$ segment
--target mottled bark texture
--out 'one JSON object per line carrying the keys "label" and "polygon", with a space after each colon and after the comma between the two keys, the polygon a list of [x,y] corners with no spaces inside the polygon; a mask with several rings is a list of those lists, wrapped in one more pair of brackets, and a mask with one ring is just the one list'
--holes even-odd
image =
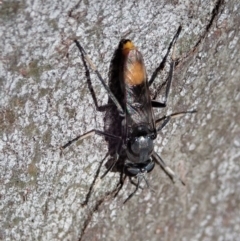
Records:
{"label": "mottled bark texture", "polygon": [[[240,228],[240,150],[240,70],[240,46],[239,42],[240,4],[237,0],[185,1],[87,1],[9,1],[0,2],[0,96],[0,240],[110,240],[114,241],[133,240],[169,241],[174,240],[228,241],[239,240]],[[111,160],[106,154],[111,146],[103,137],[96,136],[74,143],[60,153],[60,147],[78,135],[94,128],[102,130],[113,123],[108,112],[97,111],[91,88],[95,91],[96,99],[100,107],[109,101],[106,92],[93,72],[85,66],[73,40],[77,39],[84,47],[106,81],[108,81],[108,69],[113,54],[121,38],[132,39],[144,56],[146,66],[149,78],[162,60],[179,25],[183,28],[176,46],[176,57],[180,59],[175,70],[173,83],[167,108],[156,112],[157,117],[176,112],[196,109],[197,113],[172,120],[158,136],[155,149],[165,161],[186,183],[185,187],[178,182],[174,184],[158,166],[147,176],[153,192],[145,187],[123,206],[123,202],[136,187],[126,179],[123,187],[114,199],[114,196],[120,176],[120,172],[110,172],[101,182],[99,178],[106,170],[106,166]],[[154,95],[166,78],[169,67],[170,57],[151,89]],[[164,85],[158,96],[159,99],[164,90]]]}

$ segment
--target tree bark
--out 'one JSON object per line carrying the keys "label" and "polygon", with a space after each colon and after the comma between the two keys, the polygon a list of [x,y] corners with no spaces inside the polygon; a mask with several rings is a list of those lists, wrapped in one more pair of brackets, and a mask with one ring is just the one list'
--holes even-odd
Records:
{"label": "tree bark", "polygon": [[[3,1],[0,6],[0,25],[1,41],[0,84],[1,88],[0,109],[0,181],[1,185],[0,196],[0,240],[119,240],[206,240],[239,240],[240,206],[240,174],[239,170],[240,160],[240,107],[240,74],[239,70],[240,48],[239,42],[240,4],[233,0],[198,1],[142,1],[132,2],[118,1],[92,2],[84,1],[56,1]],[[106,123],[106,112],[96,111],[91,88],[92,86],[99,106],[106,104],[108,99],[107,94],[97,77],[88,66],[85,66],[73,40],[77,39],[84,47],[106,82],[109,65],[113,54],[121,38],[132,39],[144,56],[149,78],[162,60],[179,25],[183,28],[176,46],[176,56],[179,60],[176,66],[170,96],[166,110],[156,111],[157,117],[177,112],[196,109],[197,113],[174,119],[160,133],[155,144],[155,149],[169,166],[186,182],[185,187],[179,182],[173,183],[160,168],[156,167],[147,177],[151,188],[147,190],[146,185],[123,206],[123,202],[134,189],[134,185],[126,179],[122,188],[114,198],[120,178],[120,172],[111,172],[101,181],[100,177],[105,171],[110,158],[106,155],[110,147],[102,136],[94,136],[74,143],[61,152],[60,148],[70,140],[94,128],[103,130]],[[171,60],[170,55],[164,68],[161,72],[152,88],[153,95],[166,78]]]}

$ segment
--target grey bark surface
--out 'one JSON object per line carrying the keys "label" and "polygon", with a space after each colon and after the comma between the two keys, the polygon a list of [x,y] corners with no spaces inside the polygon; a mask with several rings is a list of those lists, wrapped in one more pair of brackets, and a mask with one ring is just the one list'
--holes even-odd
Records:
{"label": "grey bark surface", "polygon": [[[0,240],[152,240],[183,240],[210,240],[225,241],[239,240],[240,232],[240,74],[239,68],[240,60],[240,4],[237,0],[223,1],[136,1],[132,3],[123,1],[30,1],[1,1],[0,8],[0,184]],[[97,112],[87,83],[85,71],[82,60],[73,40],[78,38],[106,81],[110,60],[121,38],[128,38],[133,40],[143,54],[149,78],[161,61],[179,25],[183,28],[176,46],[176,54],[180,60],[175,70],[173,84],[166,110],[156,111],[156,116],[187,110],[197,109],[197,113],[172,120],[158,136],[155,149],[170,167],[184,179],[186,187],[177,182],[173,184],[163,171],[157,167],[147,176],[153,192],[146,188],[138,191],[136,195],[123,206],[123,202],[135,188],[127,179],[117,197],[112,197],[119,181],[119,172],[111,172],[102,180],[96,177],[97,170],[102,174],[106,169],[103,160],[108,150],[108,145],[103,137],[96,136],[74,143],[60,154],[60,147],[78,135],[94,128],[102,130],[104,126],[104,112]],[[108,97],[106,92],[95,75],[90,71],[91,81],[100,106],[107,103]],[[153,92],[166,78],[170,61],[159,75],[156,84],[152,87]],[[87,199],[86,205],[82,205],[91,189],[91,194]]]}

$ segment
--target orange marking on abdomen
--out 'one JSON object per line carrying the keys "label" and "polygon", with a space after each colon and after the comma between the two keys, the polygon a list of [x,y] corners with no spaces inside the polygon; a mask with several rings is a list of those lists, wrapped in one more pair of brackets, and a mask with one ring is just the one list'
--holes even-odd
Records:
{"label": "orange marking on abdomen", "polygon": [[128,40],[130,41],[128,41],[123,45],[123,49],[122,50],[124,55],[127,55],[129,52],[130,51],[134,49],[136,49],[136,48],[132,42],[133,41]]}
{"label": "orange marking on abdomen", "polygon": [[129,69],[125,72],[124,77],[125,75],[125,82],[130,85],[137,85],[142,84],[145,80],[146,78],[145,69],[142,63],[138,62],[134,62],[136,63],[132,63]]}

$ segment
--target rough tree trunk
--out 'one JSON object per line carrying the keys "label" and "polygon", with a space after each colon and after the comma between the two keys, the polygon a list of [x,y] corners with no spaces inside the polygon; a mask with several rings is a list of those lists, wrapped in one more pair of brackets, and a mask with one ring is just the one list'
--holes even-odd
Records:
{"label": "rough tree trunk", "polygon": [[[113,1],[28,1],[2,1],[0,5],[0,31],[1,35],[0,48],[1,55],[0,68],[0,136],[0,240],[145,240],[219,240],[238,240],[240,235],[240,121],[240,47],[239,43],[240,5],[237,0],[187,1]],[[197,109],[197,113],[172,120],[158,137],[155,149],[162,157],[186,182],[186,187],[177,182],[173,184],[163,171],[157,167],[147,176],[153,192],[145,188],[141,190],[123,206],[123,202],[135,187],[127,180],[115,199],[113,196],[119,181],[119,172],[111,172],[100,182],[99,177],[106,169],[105,164],[110,158],[104,159],[108,150],[108,144],[103,137],[95,136],[73,144],[64,150],[61,156],[59,147],[75,137],[93,128],[103,129],[106,121],[105,113],[97,111],[89,87],[83,62],[77,49],[72,40],[76,38],[81,42],[106,81],[109,66],[113,53],[121,38],[131,38],[143,53],[149,78],[161,61],[179,25],[183,28],[176,46],[176,55],[181,59],[175,69],[174,78],[167,109],[156,112],[158,116],[180,111]],[[108,96],[94,73],[90,69],[90,78],[99,105],[107,104]],[[152,92],[166,79],[170,58],[166,67],[159,75]]]}

